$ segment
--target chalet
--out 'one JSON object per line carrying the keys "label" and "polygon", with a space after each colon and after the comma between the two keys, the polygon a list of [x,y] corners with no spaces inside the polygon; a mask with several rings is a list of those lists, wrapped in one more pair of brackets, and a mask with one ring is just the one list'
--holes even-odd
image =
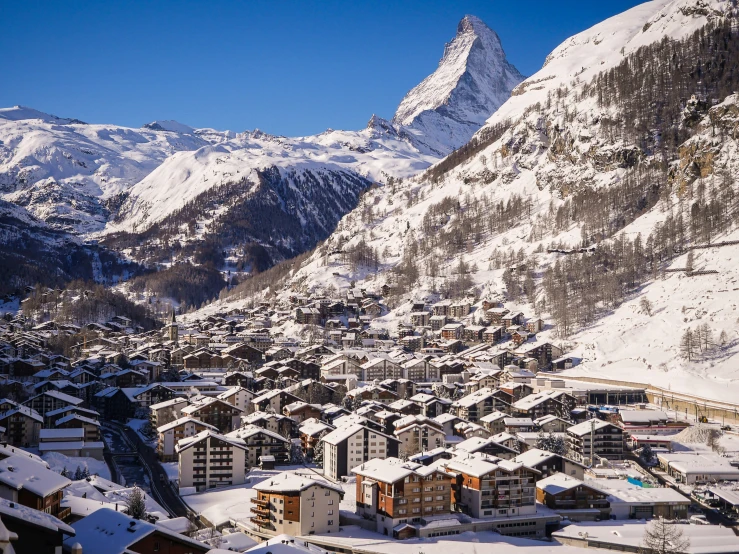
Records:
{"label": "chalet", "polygon": [[321,325],[322,321],[322,314],[317,308],[304,306],[302,307],[296,308],[294,315],[296,322],[300,324],[304,324]]}
{"label": "chalet", "polygon": [[607,493],[589,485],[574,477],[560,473],[544,478],[536,483],[537,500],[551,509],[575,522],[609,519],[611,510]]}
{"label": "chalet", "polygon": [[318,419],[321,415],[320,405],[309,404],[302,401],[298,401],[287,405],[283,409],[283,414],[297,423],[300,423],[309,419]]}
{"label": "chalet", "polygon": [[311,459],[314,455],[314,450],[315,446],[320,440],[324,436],[336,428],[324,422],[314,418],[306,420],[302,423],[299,429],[299,435],[301,442],[302,450],[305,456]]}
{"label": "chalet", "polygon": [[11,552],[26,553],[62,552],[63,542],[66,538],[75,535],[75,530],[58,518],[41,510],[33,509],[19,503],[0,497],[0,516],[3,520],[0,524],[5,540],[12,539],[11,549],[5,541],[0,542],[0,550],[7,554]]}
{"label": "chalet", "polygon": [[514,460],[539,471],[545,477],[557,474],[563,474],[580,480],[584,479],[585,466],[561,455],[542,450],[535,448],[530,448],[525,452],[516,456]]}
{"label": "chalet", "polygon": [[182,414],[182,409],[189,405],[188,399],[177,397],[149,406],[152,427],[157,428],[180,418]]}
{"label": "chalet", "polygon": [[[474,518],[522,516],[536,514],[535,484],[539,472],[520,463],[479,454],[473,454],[465,458],[457,457],[444,463],[446,472],[454,477],[453,482],[457,488],[454,498],[457,507]],[[543,535],[543,529],[532,530],[532,536]],[[507,534],[505,528],[499,528],[500,534]]]}
{"label": "chalet", "polygon": [[47,468],[46,463],[40,463],[21,455],[13,455],[0,461],[0,497],[27,507],[44,512],[60,519],[66,518],[69,510],[61,508],[61,502],[63,495],[63,490],[71,484],[70,480]]}
{"label": "chalet", "polygon": [[276,413],[282,413],[284,407],[288,405],[301,400],[300,398],[283,390],[270,390],[252,399],[249,405],[249,413],[260,411],[265,411],[269,408]]}
{"label": "chalet", "polygon": [[43,416],[46,412],[69,406],[77,406],[83,404],[83,400],[77,397],[73,396],[54,390],[48,390],[31,398],[23,403],[25,405],[34,410]]}
{"label": "chalet", "polygon": [[524,315],[520,312],[509,312],[501,318],[501,325],[507,329],[513,327],[519,326],[523,323]]}
{"label": "chalet", "polygon": [[488,309],[484,312],[484,316],[487,323],[500,326],[503,322],[503,318],[510,312],[508,309],[501,307],[497,307]]}

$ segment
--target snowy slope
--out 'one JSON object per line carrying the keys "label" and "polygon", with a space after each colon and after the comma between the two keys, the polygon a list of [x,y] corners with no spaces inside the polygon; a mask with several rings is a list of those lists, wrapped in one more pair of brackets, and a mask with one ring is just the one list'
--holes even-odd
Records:
{"label": "snowy slope", "polygon": [[244,134],[238,138],[216,145],[205,146],[193,152],[183,152],[173,155],[149,175],[130,189],[129,197],[120,214],[121,222],[108,225],[108,232],[124,230],[140,232],[179,209],[202,193],[216,186],[246,178],[253,180],[257,172],[274,166],[286,171],[293,168],[354,173],[373,181],[384,181],[388,176],[407,177],[429,167],[437,158],[422,154],[406,142],[368,127],[362,131],[328,131],[319,135],[300,138],[277,137],[258,132]]}
{"label": "snowy slope", "polygon": [[523,80],[523,76],[507,61],[498,35],[475,16],[466,15],[458,24],[457,33],[453,40],[446,45],[443,56],[435,72],[410,91],[401,101],[392,122],[433,151],[445,154],[466,143],[479,128],[509,97],[512,90]]}
{"label": "snowy slope", "polygon": [[[500,255],[533,257],[540,272],[556,263],[559,255],[545,251],[552,244],[580,246],[584,225],[577,223],[560,232],[553,232],[557,210],[574,189],[607,187],[621,183],[630,170],[629,164],[618,163],[632,147],[604,131],[603,120],[619,121],[618,107],[600,108],[595,97],[581,92],[599,72],[616,66],[630,52],[668,37],[680,40],[717,18],[737,16],[733,3],[721,0],[654,0],[613,17],[565,41],[548,58],[544,68],[517,87],[512,96],[489,120],[488,130],[505,121],[512,122],[501,133],[483,141],[483,148],[433,181],[420,175],[393,189],[384,186],[340,222],[335,233],[289,278],[279,298],[286,298],[290,291],[306,292],[348,288],[353,281],[371,290],[396,281],[404,260],[413,259],[421,275],[412,292],[390,300],[390,313],[373,324],[393,330],[398,322],[408,322],[410,300],[439,299],[439,291],[456,277],[461,258],[467,264],[477,297],[506,299],[502,268],[494,263]],[[584,362],[571,372],[621,380],[645,381],[726,401],[739,395],[739,373],[736,362],[739,351],[739,323],[736,312],[739,245],[696,251],[696,267],[720,271],[718,275],[666,274],[666,278],[646,282],[638,293],[590,326],[567,337],[572,353]],[[710,177],[714,167],[733,175],[739,174],[739,147],[735,139],[739,110],[739,98],[732,96],[706,114],[692,138],[680,147],[680,159],[674,161],[672,177],[679,185],[685,167]],[[497,207],[516,196],[531,201],[531,208],[506,229],[474,234],[463,229],[459,247],[429,249],[428,225],[433,223],[435,236],[454,228],[459,211],[483,209],[476,220],[494,220]],[[679,342],[683,330],[708,321],[716,337],[725,330],[728,343],[705,357],[688,362],[679,358]],[[678,187],[618,233],[645,237],[677,209],[687,210]],[[380,269],[353,268],[329,253],[341,248],[349,250],[362,240],[380,253]],[[235,296],[210,307],[209,311],[254,300]],[[653,303],[653,317],[640,313],[639,303],[644,294]],[[739,239],[736,223],[724,236],[712,237],[712,241]],[[562,342],[550,326],[537,339]],[[508,307],[533,314],[529,303],[506,302]],[[646,168],[654,161],[648,151],[639,154]],[[684,267],[684,258],[672,260],[672,267]],[[443,213],[437,211],[443,200],[449,206]],[[551,324],[553,320],[545,310],[542,315]]]}
{"label": "snowy slope", "polygon": [[171,155],[180,151],[197,149],[208,144],[214,135],[210,134],[205,138],[199,135],[129,128],[111,125],[94,125],[57,117],[27,108],[17,107],[0,110],[0,195],[5,199],[26,207],[33,213],[58,228],[83,233],[100,230],[106,223],[108,214],[104,202],[127,189],[147,175]]}

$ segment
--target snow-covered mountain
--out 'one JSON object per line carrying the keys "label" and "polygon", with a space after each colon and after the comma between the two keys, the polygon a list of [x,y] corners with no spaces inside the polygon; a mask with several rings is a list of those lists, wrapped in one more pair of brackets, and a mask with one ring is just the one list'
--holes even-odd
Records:
{"label": "snow-covered mountain", "polygon": [[374,184],[398,182],[422,172],[465,141],[504,100],[522,77],[506,60],[497,35],[476,18],[467,15],[459,24],[456,37],[448,44],[437,71],[407,95],[392,122],[372,115],[366,128],[358,131],[329,130],[314,136],[292,138],[270,135],[259,130],[239,133],[194,128],[173,120],[155,120],[136,129],[112,125],[89,124],[20,107],[0,110],[0,198],[19,206],[52,229],[99,241],[136,261],[166,265],[205,258],[219,266],[223,256],[241,268],[250,266],[256,248],[261,267],[306,251],[330,234],[341,217],[356,207],[363,193]]}
{"label": "snow-covered mountain", "polygon": [[[653,0],[609,19],[569,39],[552,52],[541,70],[521,83],[469,143],[422,174],[393,187],[379,188],[339,223],[335,232],[282,285],[282,293],[347,289],[352,283],[375,291],[387,283],[396,291],[387,301],[391,312],[372,324],[390,329],[408,320],[412,300],[434,300],[473,292],[478,299],[499,299],[512,309],[543,316],[548,326],[535,340],[564,344],[580,364],[569,373],[653,384],[716,399],[733,399],[739,392],[739,375],[735,362],[739,353],[739,327],[735,297],[739,273],[739,231],[734,214],[739,207],[739,148],[735,139],[739,105],[732,78],[720,68],[734,66],[739,58],[736,3],[732,0]],[[688,360],[680,355],[683,332],[707,324],[718,346]],[[359,245],[376,253],[379,269],[353,264],[332,252],[350,252]],[[255,300],[235,295],[208,308],[212,310]],[[525,274],[509,269],[526,266]]]}
{"label": "snow-covered mountain", "polygon": [[480,127],[510,96],[511,92],[524,78],[515,67],[508,62],[497,34],[475,16],[467,15],[459,22],[456,37],[445,46],[444,54],[435,72],[410,91],[402,100],[392,120],[393,124],[433,152],[444,155],[465,144]]}
{"label": "snow-covered mountain", "polygon": [[138,182],[176,152],[192,150],[227,139],[228,133],[217,133],[210,130],[201,134],[196,130],[186,133],[147,129],[135,129],[111,125],[87,124],[78,120],[61,118],[31,109],[17,106],[0,110],[0,195],[4,199],[25,207],[33,214],[57,228],[83,234],[102,230],[107,222],[110,211],[106,203]]}

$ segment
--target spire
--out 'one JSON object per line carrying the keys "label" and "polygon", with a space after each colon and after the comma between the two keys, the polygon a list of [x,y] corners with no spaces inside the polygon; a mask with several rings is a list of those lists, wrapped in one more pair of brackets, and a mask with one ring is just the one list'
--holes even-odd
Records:
{"label": "spire", "polygon": [[177,323],[176,322],[175,315],[175,310],[173,306],[172,311],[170,323],[173,324]]}

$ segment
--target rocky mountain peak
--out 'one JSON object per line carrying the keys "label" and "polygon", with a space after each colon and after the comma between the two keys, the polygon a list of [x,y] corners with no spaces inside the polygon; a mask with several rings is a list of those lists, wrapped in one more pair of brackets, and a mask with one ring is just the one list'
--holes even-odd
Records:
{"label": "rocky mountain peak", "polygon": [[436,70],[408,93],[401,102],[393,119],[395,125],[409,128],[411,133],[421,137],[425,145],[434,152],[445,154],[467,142],[492,113],[506,101],[514,87],[524,79],[519,71],[507,61],[498,35],[477,17],[468,14],[458,23],[456,35],[452,41],[446,44],[443,56]]}

